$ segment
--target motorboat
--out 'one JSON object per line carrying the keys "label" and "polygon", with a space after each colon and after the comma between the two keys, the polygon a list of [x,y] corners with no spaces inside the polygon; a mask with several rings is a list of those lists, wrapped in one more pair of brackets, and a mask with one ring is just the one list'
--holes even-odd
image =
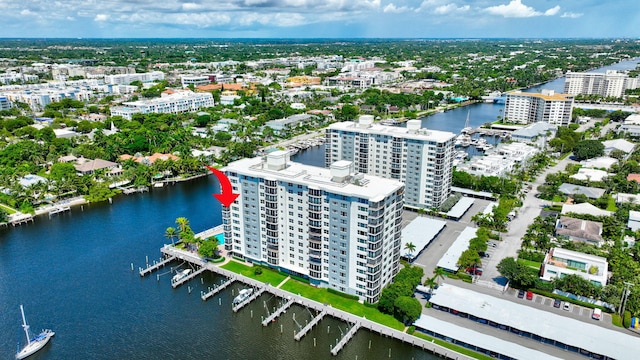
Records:
{"label": "motorboat", "polygon": [[18,359],[24,359],[31,355],[35,353],[44,347],[55,334],[52,330],[48,329],[43,329],[39,335],[32,337],[29,331],[29,326],[27,324],[22,304],[20,306],[23,322],[22,326],[25,332],[27,343],[22,349],[18,349],[15,358]]}
{"label": "motorboat", "polygon": [[172,281],[174,283],[183,279],[188,276],[191,272],[193,270],[189,269],[185,269],[173,276]]}
{"label": "motorboat", "polygon": [[233,305],[236,305],[241,303],[245,301],[253,292],[253,288],[246,288],[241,290],[240,290],[239,294],[235,297],[233,301]]}

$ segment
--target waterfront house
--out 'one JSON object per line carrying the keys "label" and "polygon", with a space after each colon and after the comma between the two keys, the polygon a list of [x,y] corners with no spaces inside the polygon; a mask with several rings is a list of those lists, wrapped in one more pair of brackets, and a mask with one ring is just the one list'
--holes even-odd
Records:
{"label": "waterfront house", "polygon": [[116,172],[110,171],[109,174],[112,175],[116,175],[122,171],[117,163],[101,159],[88,160],[81,157],[74,166],[79,176],[80,175],[85,175],[92,174],[96,171],[105,169],[108,170],[120,169],[121,170]]}

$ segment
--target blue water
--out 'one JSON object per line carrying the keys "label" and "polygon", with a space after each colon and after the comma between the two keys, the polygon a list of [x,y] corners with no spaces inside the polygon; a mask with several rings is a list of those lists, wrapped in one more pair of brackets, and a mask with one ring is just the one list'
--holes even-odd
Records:
{"label": "blue water", "polygon": [[216,234],[214,237],[217,239],[220,245],[224,245],[225,244],[224,235],[225,234]]}
{"label": "blue water", "polygon": [[[19,306],[24,305],[27,319],[35,332],[43,328],[52,328],[57,334],[50,343],[30,360],[63,359],[303,359],[319,360],[331,358],[329,349],[346,329],[346,324],[331,318],[323,319],[315,329],[299,342],[294,340],[293,332],[299,329],[292,317],[295,312],[298,323],[310,320],[308,310],[295,306],[269,327],[261,326],[261,317],[278,305],[278,299],[265,294],[237,314],[231,311],[231,302],[242,285],[235,283],[207,302],[200,300],[200,292],[221,281],[219,277],[208,274],[176,289],[170,287],[170,266],[142,279],[138,274],[138,267],[144,267],[148,255],[151,262],[160,256],[159,248],[171,240],[164,237],[166,227],[175,227],[176,217],[187,217],[194,231],[198,232],[221,224],[220,205],[210,194],[220,191],[213,176],[182,184],[156,189],[149,193],[115,197],[112,204],[88,205],[51,218],[40,217],[32,224],[14,228],[0,228],[0,359],[13,359],[18,341],[24,343]],[[395,359],[434,359],[431,355],[410,346],[360,330],[336,359],[377,358],[374,354],[392,352]],[[173,263],[174,267],[185,268],[185,264]]]}

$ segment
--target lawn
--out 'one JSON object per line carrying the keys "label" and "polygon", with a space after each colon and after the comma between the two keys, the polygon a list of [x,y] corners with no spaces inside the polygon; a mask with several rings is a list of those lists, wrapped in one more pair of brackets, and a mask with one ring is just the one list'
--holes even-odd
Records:
{"label": "lawn", "polygon": [[557,203],[559,202],[560,203],[564,201],[562,197],[558,195],[554,195],[552,201],[552,202]]}
{"label": "lawn", "polygon": [[401,331],[404,329],[404,325],[399,321],[390,315],[381,313],[377,309],[366,306],[354,300],[348,299],[336,294],[330,293],[324,288],[318,288],[290,279],[280,289],[317,301],[321,303],[331,304],[334,308],[342,310],[358,316],[365,316],[367,319]]}
{"label": "lawn", "polygon": [[17,212],[16,210],[10,207],[3,204],[0,204],[0,207],[5,210],[8,214],[13,214]]}
{"label": "lawn", "polygon": [[413,335],[428,341],[432,341],[437,344],[457,352],[477,359],[486,360],[492,360],[493,358],[489,356],[476,352],[458,345],[453,344],[444,340],[432,337],[423,333],[416,331]]}
{"label": "lawn", "polygon": [[231,261],[221,267],[225,269],[242,275],[256,280],[264,283],[268,283],[274,286],[279,285],[287,276],[264,267],[262,269],[262,274],[258,275],[254,274],[255,267],[248,266],[235,261]]}
{"label": "lawn", "polygon": [[518,259],[517,262],[527,266],[531,268],[535,268],[535,269],[539,270],[542,264],[538,262],[533,261],[524,259]]}
{"label": "lawn", "polygon": [[615,200],[613,197],[609,197],[608,202],[608,204],[606,210],[609,211],[616,212],[617,210],[616,203],[615,205]]}

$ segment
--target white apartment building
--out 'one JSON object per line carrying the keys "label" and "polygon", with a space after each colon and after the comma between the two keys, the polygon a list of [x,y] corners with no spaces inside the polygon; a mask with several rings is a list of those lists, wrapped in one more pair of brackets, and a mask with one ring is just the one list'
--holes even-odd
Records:
{"label": "white apartment building", "polygon": [[173,94],[165,95],[161,97],[148,100],[143,100],[123,103],[123,106],[111,107],[111,116],[121,116],[129,120],[132,119],[133,114],[140,113],[144,114],[151,113],[170,113],[174,114],[186,112],[196,111],[201,108],[210,107],[214,107],[214,101],[211,93],[206,93],[186,91],[180,91]]}
{"label": "white apartment building", "polygon": [[39,80],[39,77],[36,75],[28,74],[13,72],[9,72],[0,74],[0,85],[8,85],[12,83],[18,83],[35,82]]}
{"label": "white apartment building", "polygon": [[506,96],[504,115],[506,121],[522,124],[541,122],[545,122],[553,125],[566,126],[571,123],[572,107],[574,98],[570,95],[564,94],[558,94],[551,90],[542,90],[542,93],[527,93],[519,91],[508,92]]}
{"label": "white apartment building", "polygon": [[151,71],[153,72],[141,73],[123,74],[109,75],[105,76],[104,80],[106,84],[129,85],[134,81],[140,81],[144,83],[148,82],[159,81],[164,80],[164,73],[160,71]]}
{"label": "white apartment building", "polygon": [[474,157],[469,161],[463,164],[459,164],[457,168],[468,173],[479,176],[492,176],[503,177],[513,172],[518,166],[526,166],[527,162],[536,154],[541,150],[532,146],[518,142],[506,144],[499,144],[498,147],[490,151],[484,156],[478,156]]}
{"label": "white apartment building", "polygon": [[547,281],[551,281],[556,278],[561,278],[568,275],[577,275],[589,281],[593,284],[604,287],[607,283],[608,277],[608,263],[606,259],[602,257],[560,248],[552,248],[545,256],[541,270],[542,275],[540,278]]}
{"label": "white apartment building", "polygon": [[326,131],[326,147],[325,162],[326,166],[339,160],[353,161],[357,172],[398,180],[405,182],[405,206],[427,208],[439,207],[449,196],[452,179],[455,135],[450,132],[422,129],[420,120],[409,120],[406,127],[387,126],[373,123],[373,116],[363,114],[357,122],[343,122],[331,124]]}
{"label": "white apartment building", "polygon": [[379,299],[382,288],[390,282],[399,269],[402,211],[404,185],[398,181],[354,173],[352,162],[339,160],[328,169],[290,162],[288,151],[275,151],[264,157],[244,159],[231,163],[222,170],[230,178],[234,193],[241,194],[230,207],[223,207],[222,212],[226,250],[234,256],[272,267],[291,274],[309,279],[311,284],[358,296],[363,300],[373,303]]}
{"label": "white apartment building", "polygon": [[639,87],[639,78],[629,78],[627,74],[619,73],[614,70],[609,70],[604,73],[576,72],[567,72],[564,88],[564,93],[572,95],[584,94],[586,95],[595,94],[607,97],[622,97],[626,89],[634,89]]}
{"label": "white apartment building", "polygon": [[185,88],[191,85],[197,86],[210,84],[212,82],[209,76],[205,75],[181,75],[181,83],[183,88]]}
{"label": "white apartment building", "polygon": [[92,90],[85,88],[62,87],[60,88],[53,88],[31,89],[12,91],[8,91],[0,93],[0,96],[8,98],[12,102],[18,101],[28,104],[32,110],[42,111],[46,105],[53,102],[57,102],[63,99],[68,98],[85,102],[95,96]]}
{"label": "white apartment building", "polygon": [[0,110],[8,110],[12,108],[12,104],[8,97],[4,96],[0,96]]}

